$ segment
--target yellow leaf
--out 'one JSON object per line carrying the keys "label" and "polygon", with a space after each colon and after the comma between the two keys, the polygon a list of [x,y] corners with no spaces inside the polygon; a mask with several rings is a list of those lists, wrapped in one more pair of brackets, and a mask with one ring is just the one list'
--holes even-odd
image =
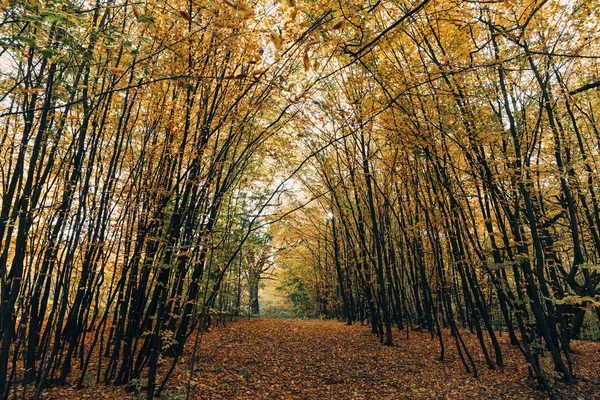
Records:
{"label": "yellow leaf", "polygon": [[252,72],[252,76],[255,77],[256,77],[262,74],[266,71],[266,68],[258,68],[260,69],[256,69]]}

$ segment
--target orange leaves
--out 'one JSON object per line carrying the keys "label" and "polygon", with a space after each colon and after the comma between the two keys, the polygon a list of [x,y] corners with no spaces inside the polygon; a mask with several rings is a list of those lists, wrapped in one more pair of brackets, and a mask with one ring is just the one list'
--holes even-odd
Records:
{"label": "orange leaves", "polygon": [[308,55],[308,51],[307,51],[304,53],[303,60],[304,71],[307,72],[310,70],[310,60]]}
{"label": "orange leaves", "polygon": [[23,88],[22,93],[28,93],[26,94],[35,93],[44,93],[45,91],[43,88],[39,87],[36,88],[24,89]]}
{"label": "orange leaves", "polygon": [[281,36],[277,33],[273,32],[271,32],[269,36],[276,50],[280,50],[282,46],[282,40]]}
{"label": "orange leaves", "polygon": [[243,2],[236,2],[229,0],[223,0],[224,3],[228,6],[240,12],[241,15],[243,19],[248,19],[253,17],[254,15],[254,10],[247,4]]}
{"label": "orange leaves", "polygon": [[225,76],[224,79],[243,79],[248,77],[248,75],[243,73],[239,73],[241,74],[230,74]]}
{"label": "orange leaves", "polygon": [[244,19],[248,19],[254,16],[254,11],[251,7],[244,3],[238,3],[238,7],[241,12],[242,18]]}
{"label": "orange leaves", "polygon": [[334,30],[338,30],[342,29],[345,25],[345,21],[343,20],[342,20],[333,25],[332,28]]}
{"label": "orange leaves", "polygon": [[260,69],[256,69],[251,73],[252,77],[256,78],[263,74],[267,69],[268,68],[258,68]]}
{"label": "orange leaves", "polygon": [[131,3],[132,10],[135,17],[139,20],[141,16],[139,9],[135,3]]}
{"label": "orange leaves", "polygon": [[[422,399],[517,398],[521,399],[542,398],[542,394],[529,386],[526,378],[527,370],[517,348],[512,348],[505,339],[502,344],[508,351],[510,363],[503,369],[483,372],[479,379],[472,379],[463,372],[449,332],[444,331],[449,358],[443,362],[438,361],[438,343],[425,332],[410,332],[409,340],[404,338],[393,347],[383,347],[367,327],[359,324],[349,326],[337,321],[278,319],[260,318],[240,321],[204,334],[194,373],[190,375],[191,343],[186,346],[181,364],[177,366],[165,388],[166,393],[184,392],[189,381],[191,388],[190,399],[234,398],[263,399],[281,398],[324,399]],[[123,386],[108,388],[102,384],[76,393],[73,388],[53,388],[48,391],[49,397],[76,398],[102,398],[102,393],[115,393],[113,397],[128,398]],[[576,343],[578,353],[582,351],[582,366],[586,376],[594,376],[594,352],[600,349],[599,344],[587,343],[584,347]],[[595,386],[589,382],[568,387],[561,398],[594,398]],[[477,346],[476,335],[465,335],[466,344],[471,348]],[[164,370],[170,366],[165,362]]]}
{"label": "orange leaves", "polygon": [[192,22],[192,18],[188,12],[183,10],[180,10],[179,12],[180,16],[184,18],[186,21],[191,22]]}

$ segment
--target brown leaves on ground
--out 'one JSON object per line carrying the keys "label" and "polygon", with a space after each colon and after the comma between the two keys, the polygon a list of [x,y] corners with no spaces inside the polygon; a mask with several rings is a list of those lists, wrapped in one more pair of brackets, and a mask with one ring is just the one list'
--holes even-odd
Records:
{"label": "brown leaves on ground", "polygon": [[[475,335],[464,334],[467,344],[477,359],[480,377],[475,379],[464,371],[450,337],[445,338],[447,356],[445,361],[439,361],[439,342],[427,333],[410,332],[408,341],[405,332],[395,335],[395,347],[382,346],[371,333],[368,327],[359,325],[349,326],[336,321],[259,319],[241,321],[226,328],[205,336],[200,364],[202,371],[195,376],[194,398],[205,399],[233,398],[262,399],[285,398],[320,399],[470,399],[474,398],[541,399],[548,397],[532,386],[536,383],[527,379],[527,367],[519,350],[509,345],[505,337],[500,338],[503,343],[506,368],[489,371],[479,353]],[[590,380],[594,380],[594,369],[600,365],[600,346],[596,343],[580,343],[575,344],[579,371]],[[600,386],[589,383],[561,387],[564,398],[587,399],[600,398]]]}
{"label": "brown leaves on ground", "polygon": [[[527,378],[527,365],[518,349],[510,345],[506,335],[500,338],[504,353],[506,367],[495,370],[488,370],[480,353],[475,335],[464,332],[464,339],[477,363],[480,378],[474,378],[463,369],[449,334],[445,335],[446,361],[439,361],[439,342],[427,333],[410,331],[408,340],[405,331],[395,334],[395,347],[386,347],[380,344],[367,327],[359,325],[349,326],[337,321],[268,319],[261,318],[240,321],[204,334],[191,384],[191,398],[198,399],[463,399],[546,399],[547,395],[535,389],[535,381]],[[561,399],[600,399],[600,343],[574,342],[575,372],[586,380],[573,385],[558,384]],[[193,339],[161,398],[170,399],[184,399],[189,376],[189,364]],[[61,397],[100,398],[109,392],[113,398],[118,392],[119,398],[134,398],[117,388],[96,387],[77,392],[60,389]]]}

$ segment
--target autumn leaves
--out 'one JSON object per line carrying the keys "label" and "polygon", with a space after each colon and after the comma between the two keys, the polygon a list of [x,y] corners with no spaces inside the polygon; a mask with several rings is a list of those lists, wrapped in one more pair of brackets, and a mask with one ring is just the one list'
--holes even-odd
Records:
{"label": "autumn leaves", "polygon": [[[180,356],[186,339],[197,329],[242,308],[248,286],[256,293],[258,268],[249,256],[260,247],[247,241],[266,239],[266,226],[290,228],[290,284],[295,296],[312,304],[307,314],[370,321],[373,331],[391,345],[394,327],[427,329],[441,336],[446,325],[466,368],[475,369],[460,328],[472,328],[489,367],[503,365],[495,330],[502,327],[519,346],[540,382],[548,384],[552,366],[567,379],[572,368],[570,339],[596,333],[600,247],[596,65],[598,18],[581,6],[554,0],[514,3],[432,2],[276,1],[104,2],[75,4],[56,0],[49,2],[2,2],[2,76],[0,251],[1,304],[0,397],[26,381],[37,394],[47,382],[84,381],[89,372],[99,382],[126,384],[148,377],[148,397],[161,391],[160,363]],[[268,216],[293,186],[304,188],[275,216]]]}

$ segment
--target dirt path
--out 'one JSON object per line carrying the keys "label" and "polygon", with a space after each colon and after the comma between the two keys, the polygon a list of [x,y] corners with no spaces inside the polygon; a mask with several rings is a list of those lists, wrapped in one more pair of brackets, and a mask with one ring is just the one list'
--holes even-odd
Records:
{"label": "dirt path", "polygon": [[[465,332],[464,338],[478,365],[479,378],[474,378],[465,371],[458,358],[451,338],[446,335],[446,361],[439,361],[439,342],[426,333],[409,332],[410,338],[406,340],[406,331],[395,334],[395,347],[386,347],[380,344],[367,327],[358,325],[351,326],[335,321],[259,318],[240,321],[204,334],[196,362],[196,373],[191,381],[191,399],[443,399],[544,399],[548,397],[534,389],[535,383],[527,378],[527,366],[518,350],[508,344],[506,335],[500,338],[507,367],[492,371],[487,369],[479,352],[476,336]],[[588,380],[571,386],[561,385],[561,399],[586,400],[600,400],[600,343],[574,342],[575,372]],[[143,384],[139,393],[127,393],[124,386],[95,385],[91,378],[82,389],[76,390],[72,382],[67,386],[49,388],[44,393],[43,399],[145,399]],[[184,400],[190,375],[190,365],[193,336],[169,381],[161,399]],[[158,380],[162,380],[173,359],[166,359],[161,362]]]}
{"label": "dirt path", "polygon": [[[205,335],[200,363],[201,372],[194,378],[194,399],[219,399],[226,398],[249,399],[431,399],[437,398],[458,399],[484,398],[542,399],[547,397],[531,387],[532,383],[527,378],[527,369],[518,350],[506,345],[505,360],[508,367],[495,371],[489,371],[477,355],[480,377],[476,379],[464,371],[449,340],[447,340],[447,361],[439,362],[439,344],[426,333],[410,332],[410,340],[396,336],[396,346],[392,348],[382,346],[363,325],[347,326],[340,322],[311,320],[254,319],[237,322],[227,328]],[[569,386],[569,398],[586,399],[600,398],[600,385]],[[592,358],[589,368],[600,365],[600,347],[586,347],[585,357]],[[475,349],[475,339],[468,338],[471,348]]]}

